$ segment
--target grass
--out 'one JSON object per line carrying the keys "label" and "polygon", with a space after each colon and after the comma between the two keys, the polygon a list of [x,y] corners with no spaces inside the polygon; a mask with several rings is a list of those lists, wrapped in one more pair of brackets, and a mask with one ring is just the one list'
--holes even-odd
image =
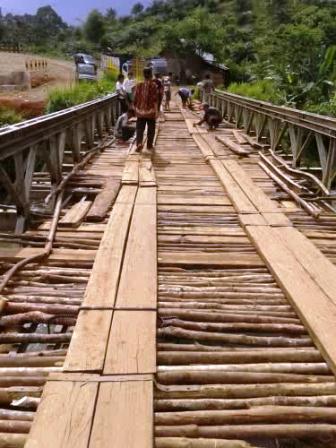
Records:
{"label": "grass", "polygon": [[84,81],[77,83],[70,87],[64,88],[57,88],[51,91],[48,98],[47,108],[46,112],[49,113],[56,112],[71,107],[96,99],[110,93],[114,92],[117,75],[116,71],[109,70],[109,71],[105,73],[103,77],[96,82]]}
{"label": "grass", "polygon": [[24,120],[23,116],[18,113],[14,110],[6,107],[0,106],[0,127],[17,123],[18,123]]}
{"label": "grass", "polygon": [[270,80],[261,80],[248,83],[233,83],[228,87],[227,91],[230,93],[252,98],[263,101],[271,102],[275,104],[280,104],[282,101],[282,95],[280,90],[276,86],[274,82]]}

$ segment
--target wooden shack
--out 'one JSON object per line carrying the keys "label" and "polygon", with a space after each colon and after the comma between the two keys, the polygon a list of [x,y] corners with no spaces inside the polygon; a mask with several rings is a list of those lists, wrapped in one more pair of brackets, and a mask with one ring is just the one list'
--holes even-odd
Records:
{"label": "wooden shack", "polygon": [[202,80],[208,74],[210,74],[214,82],[215,86],[226,85],[228,84],[229,76],[229,68],[223,64],[217,62],[212,54],[208,53],[192,54],[182,57],[169,51],[166,51],[161,55],[166,58],[168,63],[168,71],[173,73],[175,77],[179,79],[181,83],[192,84]]}

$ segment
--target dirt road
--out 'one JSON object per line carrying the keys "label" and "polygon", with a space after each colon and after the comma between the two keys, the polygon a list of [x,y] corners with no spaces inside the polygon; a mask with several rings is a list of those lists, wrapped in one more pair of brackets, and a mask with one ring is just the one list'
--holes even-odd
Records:
{"label": "dirt road", "polygon": [[38,60],[40,59],[47,60],[48,66],[45,72],[42,69],[41,72],[32,71],[32,77],[41,78],[44,83],[28,91],[20,92],[0,92],[0,97],[15,97],[33,101],[42,101],[46,99],[49,90],[57,86],[62,86],[71,84],[75,78],[75,69],[74,65],[71,61],[67,61],[41,57],[36,55],[0,52],[0,75],[7,75],[14,71],[26,71],[26,60]]}

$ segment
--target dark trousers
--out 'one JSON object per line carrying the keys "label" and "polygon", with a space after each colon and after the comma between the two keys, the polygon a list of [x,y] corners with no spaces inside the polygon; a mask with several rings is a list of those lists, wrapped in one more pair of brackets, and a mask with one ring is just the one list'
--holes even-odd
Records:
{"label": "dark trousers", "polygon": [[127,141],[133,136],[135,132],[135,128],[131,126],[126,126],[122,127],[122,140]]}
{"label": "dark trousers", "polygon": [[119,98],[119,101],[121,113],[124,113],[128,111],[128,107],[126,99],[122,98]]}
{"label": "dark trousers", "polygon": [[137,138],[137,146],[141,145],[143,142],[143,140],[144,132],[147,124],[147,148],[150,149],[154,146],[153,145],[155,134],[156,119],[146,118],[137,118],[137,128],[136,126],[137,135],[136,140]]}

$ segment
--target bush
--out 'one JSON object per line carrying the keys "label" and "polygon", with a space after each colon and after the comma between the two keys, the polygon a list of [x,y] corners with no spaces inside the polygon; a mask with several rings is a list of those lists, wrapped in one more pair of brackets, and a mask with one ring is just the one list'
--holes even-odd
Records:
{"label": "bush", "polygon": [[1,106],[0,107],[0,127],[17,123],[23,121],[23,116],[18,113],[15,110]]}
{"label": "bush", "polygon": [[326,115],[332,117],[336,117],[336,94],[335,96],[330,99],[330,100],[326,102],[322,102],[318,104],[306,104],[304,108],[307,111],[318,114],[322,115]]}
{"label": "bush", "polygon": [[50,113],[58,111],[84,103],[113,92],[115,89],[115,82],[116,78],[113,73],[109,73],[102,76],[104,77],[96,82],[83,81],[73,85],[73,86],[66,88],[59,88],[52,90],[49,94],[47,109],[47,113]]}
{"label": "bush", "polygon": [[274,82],[270,80],[260,80],[247,83],[233,83],[228,87],[227,92],[247,97],[253,98],[258,100],[271,102],[275,104],[279,104],[283,103],[283,96],[280,90]]}

